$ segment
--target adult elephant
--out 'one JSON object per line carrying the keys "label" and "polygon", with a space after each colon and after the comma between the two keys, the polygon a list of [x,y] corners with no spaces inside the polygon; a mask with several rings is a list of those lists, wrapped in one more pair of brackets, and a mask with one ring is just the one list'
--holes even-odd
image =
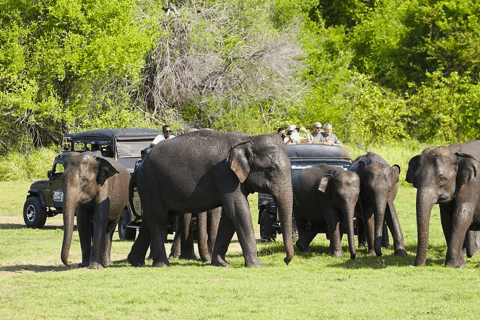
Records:
{"label": "adult elephant", "polygon": [[[480,231],[480,177],[473,177],[461,187],[458,193],[451,217],[451,231],[450,241],[446,243],[448,247],[446,256],[445,265],[451,267],[465,267],[465,262],[462,248],[465,238],[467,241],[467,254],[470,258],[473,253],[469,251],[468,247],[470,247],[469,241],[474,241],[471,246],[475,246],[475,232],[472,230]],[[477,173],[480,169],[480,165],[477,160],[475,167]]]}
{"label": "adult elephant", "polygon": [[403,235],[395,208],[394,201],[398,189],[398,185],[400,170],[400,166],[396,164],[391,166],[379,155],[369,151],[367,154],[357,157],[347,171],[356,172],[360,178],[361,184],[361,188],[358,209],[361,217],[363,221],[358,222],[364,224],[367,238],[368,249],[371,255],[381,256],[383,233],[387,234],[384,224],[386,222],[393,236],[395,255],[400,256],[408,255],[405,249]]}
{"label": "adult elephant", "polygon": [[[420,154],[415,156],[410,159],[406,177],[406,181],[410,183],[417,189],[416,206],[418,241],[415,263],[416,266],[425,266],[428,246],[429,224],[431,210],[434,204],[439,204],[440,210],[442,227],[448,248],[450,245],[451,238],[453,227],[452,219],[454,212],[458,205],[462,205],[457,199],[457,195],[461,192],[464,185],[477,175],[477,159],[480,159],[480,140],[470,141],[472,142],[452,144],[447,147],[431,147],[427,148]],[[474,252],[471,249],[467,249],[468,252]],[[447,265],[452,265],[448,261]]]}
{"label": "adult elephant", "polygon": [[[222,208],[219,207],[214,209],[206,211],[196,214],[198,234],[198,248],[200,255],[202,261],[211,261],[211,255],[213,251],[213,247],[216,239]],[[170,258],[191,259],[197,259],[194,250],[194,241],[193,230],[191,229],[192,213],[187,213],[182,215],[177,215],[177,223],[174,240],[171,249]]]}
{"label": "adult elephant", "polygon": [[68,266],[72,265],[68,258],[74,226],[74,216],[77,215],[77,223],[82,254],[82,261],[79,267],[100,268],[113,264],[110,257],[112,237],[121,214],[128,202],[128,188],[130,175],[124,167],[114,160],[101,157],[99,153],[85,152],[81,153],[71,152],[68,156],[63,174],[64,190],[63,218],[64,222],[64,235],[61,253],[62,262]]}
{"label": "adult elephant", "polygon": [[[360,180],[358,176],[355,172],[347,172],[340,168],[327,165],[321,165],[303,169],[294,180],[292,184],[294,196],[294,214],[299,236],[296,246],[303,251],[310,251],[309,245],[320,229],[326,225],[330,236],[330,246],[328,252],[331,256],[338,257],[342,257],[341,242],[343,231],[347,227],[347,233],[351,260],[356,258],[356,253],[354,235],[354,218],[355,208],[360,192]],[[309,221],[311,228],[306,228]]]}
{"label": "adult elephant", "polygon": [[143,209],[143,221],[137,238],[128,257],[129,262],[135,266],[144,265],[145,253],[152,238],[153,266],[169,266],[164,244],[166,222],[172,214],[196,213],[222,206],[223,210],[213,251],[211,265],[228,266],[225,256],[234,233],[237,233],[247,267],[262,265],[257,256],[255,236],[247,197],[249,193],[260,192],[271,194],[278,205],[286,252],[285,262],[289,264],[294,254],[292,242],[292,206],[293,198],[291,184],[290,164],[284,145],[276,134],[251,136],[240,133],[226,133],[205,129],[187,133],[170,140],[163,141],[155,146],[134,173]]}

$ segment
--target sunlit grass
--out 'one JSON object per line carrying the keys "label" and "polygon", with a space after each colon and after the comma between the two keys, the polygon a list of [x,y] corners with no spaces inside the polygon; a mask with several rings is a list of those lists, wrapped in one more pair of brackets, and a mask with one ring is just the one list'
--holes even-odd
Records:
{"label": "sunlit grass", "polygon": [[[394,257],[392,249],[385,249],[381,258],[368,256],[365,248],[359,248],[356,260],[350,260],[345,236],[343,244],[344,258],[332,258],[326,254],[329,242],[324,235],[317,236],[312,244],[312,253],[298,253],[287,267],[284,262],[285,253],[282,242],[266,243],[257,240],[259,258],[265,268],[244,268],[244,262],[238,241],[234,240],[227,255],[231,268],[216,268],[200,261],[185,261],[171,258],[172,268],[153,268],[149,259],[145,268],[133,268],[125,261],[133,242],[119,240],[115,234],[112,250],[114,265],[102,270],[67,268],[60,262],[60,251],[63,234],[61,216],[48,219],[44,229],[28,229],[24,227],[21,211],[25,197],[25,186],[0,183],[0,191],[10,188],[18,190],[8,195],[9,201],[16,204],[17,208],[11,208],[2,192],[0,207],[0,311],[1,319],[68,318],[94,319],[142,318],[197,319],[301,319],[310,318],[347,319],[394,319],[417,318],[424,319],[475,318],[480,309],[477,298],[480,293],[480,254],[467,260],[467,269],[452,269],[444,267],[446,248],[441,229],[438,208],[434,208],[430,225],[431,235],[426,267],[413,267],[416,247],[415,189],[401,186],[396,203],[409,257]],[[76,265],[81,261],[79,234],[75,231],[69,258]],[[256,195],[251,195],[252,217],[258,238]]]}

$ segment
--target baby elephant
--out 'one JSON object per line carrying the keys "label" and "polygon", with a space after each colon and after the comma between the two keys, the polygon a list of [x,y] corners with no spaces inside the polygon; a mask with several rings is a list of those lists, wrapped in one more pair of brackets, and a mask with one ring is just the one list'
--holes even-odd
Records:
{"label": "baby elephant", "polygon": [[68,258],[74,226],[74,216],[76,215],[82,255],[82,263],[78,266],[98,269],[111,264],[110,255],[112,237],[121,214],[128,201],[128,188],[130,175],[126,169],[115,160],[101,157],[98,153],[86,152],[80,153],[72,152],[68,154],[65,172],[63,173],[64,189],[64,202],[63,206],[64,218],[64,237],[61,254],[62,262],[68,266],[72,265]]}
{"label": "baby elephant", "polygon": [[[330,237],[330,245],[328,253],[332,256],[337,257],[342,257],[341,242],[344,228],[347,227],[347,231],[350,255],[351,259],[355,259],[356,253],[354,235],[354,218],[355,208],[360,192],[360,179],[356,173],[345,171],[341,168],[327,165],[321,165],[303,169],[293,181],[294,204],[293,209],[299,235],[299,239],[296,243],[297,247],[303,251],[310,251],[309,245],[321,228],[327,226]],[[311,226],[307,228],[308,221]]]}

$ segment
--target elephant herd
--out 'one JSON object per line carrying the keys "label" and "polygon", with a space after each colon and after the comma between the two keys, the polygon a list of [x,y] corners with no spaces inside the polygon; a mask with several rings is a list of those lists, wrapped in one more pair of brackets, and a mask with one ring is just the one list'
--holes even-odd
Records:
{"label": "elephant herd", "polygon": [[[253,136],[240,133],[227,133],[204,129],[178,136],[155,145],[131,176],[115,161],[92,152],[70,153],[64,174],[64,237],[61,255],[63,264],[71,266],[68,256],[73,232],[73,220],[76,213],[82,254],[82,266],[100,268],[111,264],[110,253],[113,232],[123,210],[136,186],[141,200],[143,212],[140,230],[128,256],[129,263],[135,266],[144,266],[148,247],[155,267],[170,266],[165,247],[167,226],[177,218],[177,231],[171,257],[194,257],[193,243],[189,229],[192,214],[198,214],[200,256],[215,266],[229,266],[225,256],[232,238],[236,232],[242,251],[246,267],[261,266],[257,252],[255,235],[247,196],[256,192],[270,194],[277,204],[286,255],[284,260],[287,265],[295,255],[292,239],[292,215],[297,225],[299,238],[295,245],[302,251],[309,250],[309,245],[322,226],[327,226],[330,240],[329,255],[341,256],[341,236],[346,229],[351,259],[356,257],[354,238],[354,215],[357,219],[359,239],[365,234],[369,254],[380,256],[385,222],[393,235],[395,255],[403,256],[407,254],[402,233],[394,204],[401,168],[397,165],[390,166],[381,156],[370,152],[355,159],[347,171],[337,167],[322,165],[305,169],[292,181],[290,163],[284,144],[278,136],[270,134]],[[418,246],[415,265],[426,265],[430,211],[435,203],[440,205],[442,227],[448,247],[445,265],[453,267],[465,267],[462,246],[466,243],[467,256],[471,256],[476,249],[475,230],[480,230],[480,177],[476,177],[480,164],[480,140],[443,147],[430,147],[410,160],[406,178],[417,190],[416,208],[417,212]],[[207,227],[210,235],[207,241]]]}

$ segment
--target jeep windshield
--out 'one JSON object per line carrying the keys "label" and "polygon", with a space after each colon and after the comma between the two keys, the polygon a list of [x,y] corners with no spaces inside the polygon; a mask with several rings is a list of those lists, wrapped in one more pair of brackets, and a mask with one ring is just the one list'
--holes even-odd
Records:
{"label": "jeep windshield", "polygon": [[134,141],[123,141],[119,140],[116,145],[117,150],[118,158],[140,158],[141,156],[141,150],[145,149],[145,148],[149,147],[152,140]]}

